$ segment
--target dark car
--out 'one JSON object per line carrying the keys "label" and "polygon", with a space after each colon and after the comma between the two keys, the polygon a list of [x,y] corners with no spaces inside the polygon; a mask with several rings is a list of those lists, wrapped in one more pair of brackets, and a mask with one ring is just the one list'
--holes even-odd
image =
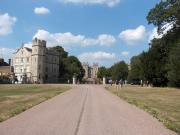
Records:
{"label": "dark car", "polygon": [[140,85],[141,83],[141,81],[139,80],[133,80],[131,83],[131,85]]}

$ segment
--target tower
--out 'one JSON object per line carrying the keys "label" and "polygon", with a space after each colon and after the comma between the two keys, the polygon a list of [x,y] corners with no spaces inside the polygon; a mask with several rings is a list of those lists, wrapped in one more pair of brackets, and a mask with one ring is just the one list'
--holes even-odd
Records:
{"label": "tower", "polygon": [[99,68],[98,63],[93,63],[93,67],[91,68],[93,68],[92,73],[92,78],[97,78],[98,68]]}
{"label": "tower", "polygon": [[85,71],[84,79],[85,78],[89,78],[89,64],[85,62],[82,64],[82,65]]}
{"label": "tower", "polygon": [[44,83],[45,76],[44,69],[45,69],[44,66],[45,62],[46,46],[46,41],[37,39],[36,37],[34,40],[33,38],[32,45],[32,52],[31,59],[32,57],[31,65],[32,81],[32,82],[37,83]]}

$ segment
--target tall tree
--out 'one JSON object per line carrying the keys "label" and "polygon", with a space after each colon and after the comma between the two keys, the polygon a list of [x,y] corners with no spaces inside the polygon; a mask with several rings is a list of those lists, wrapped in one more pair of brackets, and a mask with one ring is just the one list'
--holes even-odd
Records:
{"label": "tall tree", "polygon": [[[162,33],[164,34],[161,39],[156,39],[152,40],[150,49],[148,52],[150,59],[150,61],[153,61],[151,67],[153,67],[153,75],[150,79],[152,80],[154,84],[162,86],[168,83],[174,86],[178,86],[179,85],[175,82],[178,82],[179,70],[176,69],[180,63],[177,59],[179,57],[176,51],[180,45],[179,43],[180,37],[180,0],[162,0],[161,2],[157,4],[154,8],[151,9],[147,17],[147,18],[149,24],[153,24],[158,27],[158,34]],[[165,28],[166,29],[171,29],[166,33],[168,34],[164,33]],[[176,65],[174,62],[176,59]]]}
{"label": "tall tree", "polygon": [[178,46],[173,48],[171,51],[169,61],[169,65],[168,63],[169,69],[168,76],[169,82],[169,86],[178,87],[180,87],[180,41]]}
{"label": "tall tree", "polygon": [[111,67],[112,75],[112,79],[115,80],[120,80],[121,79],[126,80],[128,75],[128,65],[123,61],[121,61],[115,64]]}
{"label": "tall tree", "polygon": [[63,47],[59,46],[54,46],[56,47],[50,48],[58,52],[59,54],[59,82],[67,83],[68,79],[69,80],[71,81],[74,75],[76,75],[77,79],[81,81],[84,75],[84,70],[82,66],[80,61],[74,56],[68,56],[68,52],[65,51]]}
{"label": "tall tree", "polygon": [[64,59],[65,71],[66,69],[65,78],[63,79],[72,80],[73,76],[76,76],[79,81],[82,81],[82,79],[84,75],[85,72],[82,66],[80,61],[74,56],[70,56]]}
{"label": "tall tree", "polygon": [[107,68],[103,66],[104,67],[100,67],[98,70],[97,77],[101,79],[104,77],[107,77],[108,75],[108,69]]}
{"label": "tall tree", "polygon": [[173,29],[176,30],[174,29],[179,29],[180,27],[180,0],[161,0],[161,2],[157,4],[154,8],[152,8],[148,14],[147,19],[149,24],[151,24],[151,23],[158,27],[158,32],[160,33],[165,30],[167,26],[168,28],[168,25],[173,25]]}
{"label": "tall tree", "polygon": [[141,65],[140,56],[135,56],[131,58],[130,68],[131,66],[131,68],[128,75],[128,81],[131,82],[134,80],[140,80],[142,78],[141,75]]}

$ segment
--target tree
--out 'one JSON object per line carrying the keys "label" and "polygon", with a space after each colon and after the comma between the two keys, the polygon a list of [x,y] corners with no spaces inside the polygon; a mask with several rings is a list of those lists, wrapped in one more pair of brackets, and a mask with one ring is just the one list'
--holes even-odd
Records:
{"label": "tree", "polygon": [[[148,53],[150,62],[149,61],[152,71],[151,76],[149,76],[149,78],[155,86],[166,86],[168,83],[172,86],[177,86],[179,85],[175,82],[178,81],[179,70],[178,63],[178,57],[179,57],[176,51],[178,50],[180,35],[180,1],[178,0],[164,0],[159,3],[153,8],[152,8],[148,14],[147,19],[149,24],[153,24],[158,27],[158,34],[162,33],[165,35],[163,35],[161,39],[156,39],[152,40],[150,50],[146,53]],[[171,25],[171,29],[165,34],[162,32],[169,27]],[[175,61],[177,61],[177,64],[175,64]],[[177,50],[173,49],[176,48]]]}
{"label": "tree", "polygon": [[169,82],[169,86],[176,87],[180,87],[180,43],[179,41],[179,45],[171,50],[169,61],[169,66],[168,64],[169,68],[168,76]]}
{"label": "tree", "polygon": [[147,71],[149,71],[147,78],[154,86],[167,86],[168,82],[167,73],[168,71],[167,66],[169,54],[170,49],[169,45],[166,44],[164,38],[160,39],[154,39],[152,42],[152,43],[151,47],[147,53],[148,59],[147,61],[149,62]]}
{"label": "tree", "polygon": [[140,56],[135,56],[131,58],[130,68],[131,66],[131,68],[128,75],[128,81],[131,82],[134,80],[140,80],[142,78],[141,75],[141,68],[140,63],[141,65]]}
{"label": "tree", "polygon": [[66,82],[67,84],[67,80],[70,80],[70,82],[75,74],[77,78],[80,82],[81,81],[84,75],[84,70],[82,66],[80,61],[74,56],[68,56],[68,52],[65,51],[63,47],[59,46],[55,46],[55,47],[50,48],[58,52],[59,54],[59,82],[64,82],[62,83]]}
{"label": "tree", "polygon": [[123,61],[121,61],[115,64],[111,67],[112,75],[112,79],[115,80],[120,80],[121,79],[126,80],[128,75],[128,65]]}
{"label": "tree", "polygon": [[56,46],[52,48],[54,50],[58,52],[61,59],[62,58],[67,58],[68,56],[68,52],[65,51],[63,47],[59,46]]}
{"label": "tree", "polygon": [[104,77],[107,77],[108,75],[108,71],[106,70],[109,70],[105,67],[100,67],[98,70],[97,77],[101,79]]}
{"label": "tree", "polygon": [[180,28],[180,1],[178,0],[162,0],[161,2],[157,4],[154,8],[152,8],[148,14],[147,19],[149,24],[153,24],[158,27],[158,32],[160,33],[165,29],[168,27],[168,23],[169,25],[173,25],[173,30],[178,29]]}
{"label": "tree", "polygon": [[85,72],[82,66],[80,61],[74,56],[70,56],[64,59],[65,70],[65,72],[66,70],[64,79],[68,80],[72,80],[73,76],[76,75],[77,79],[80,81],[82,81],[82,79],[84,75]]}

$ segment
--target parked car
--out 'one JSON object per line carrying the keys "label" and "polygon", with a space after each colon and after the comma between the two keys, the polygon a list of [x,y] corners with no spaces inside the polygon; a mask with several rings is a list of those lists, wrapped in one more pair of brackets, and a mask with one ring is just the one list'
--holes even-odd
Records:
{"label": "parked car", "polygon": [[139,80],[133,80],[131,83],[131,85],[141,85],[141,81]]}

